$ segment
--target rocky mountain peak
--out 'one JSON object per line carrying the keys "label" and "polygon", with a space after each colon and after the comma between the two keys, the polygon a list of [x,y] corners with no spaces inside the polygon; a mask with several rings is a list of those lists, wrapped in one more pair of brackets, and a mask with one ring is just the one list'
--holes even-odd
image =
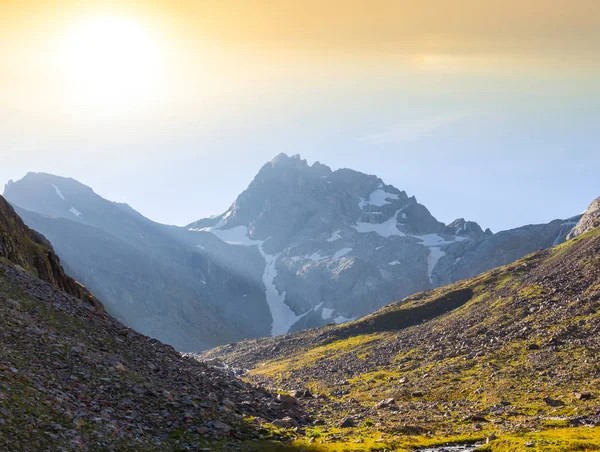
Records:
{"label": "rocky mountain peak", "polygon": [[600,197],[592,202],[579,221],[574,228],[573,228],[566,238],[570,239],[576,237],[590,230],[600,226]]}
{"label": "rocky mountain peak", "polygon": [[91,188],[71,178],[67,178],[45,173],[28,172],[22,179],[15,182],[10,182],[5,187],[4,195],[12,203],[24,209],[55,217],[62,217],[84,222],[84,214],[91,204],[98,201],[98,197]]}
{"label": "rocky mountain peak", "polygon": [[[216,217],[199,221],[187,227],[192,231],[206,234],[227,244],[246,248],[249,256],[261,256],[265,263],[262,278],[268,305],[272,315],[272,335],[331,322],[341,323],[373,310],[404,295],[468,277],[490,268],[510,262],[528,253],[561,241],[572,226],[569,222],[558,221],[548,225],[536,225],[496,235],[482,229],[477,223],[460,218],[447,225],[437,220],[416,198],[372,175],[346,168],[335,170],[319,163],[311,165],[299,156],[280,154],[262,168],[248,187],[225,213]],[[198,234],[205,248],[211,246],[204,235]]]}
{"label": "rocky mountain peak", "polygon": [[254,240],[265,240],[269,238],[275,243],[287,243],[299,234],[304,237],[307,228],[311,228],[311,234],[331,232],[331,227],[343,226],[348,227],[362,223],[377,224],[388,221],[393,221],[395,217],[401,215],[398,225],[409,233],[435,233],[444,231],[445,226],[434,218],[426,208],[418,203],[415,197],[409,197],[405,192],[385,183],[375,176],[344,168],[333,171],[327,166],[318,162],[310,165],[298,155],[290,157],[282,153],[263,166],[249,186],[236,200],[227,212],[215,218],[201,220],[188,226],[191,230],[209,227],[232,228],[244,226]]}
{"label": "rocky mountain peak", "polygon": [[466,221],[463,217],[455,220],[447,226],[451,233],[457,236],[474,238],[479,239],[483,238],[486,235],[478,223],[471,221]]}
{"label": "rocky mountain peak", "polygon": [[11,179],[5,184],[4,191],[4,196],[7,196],[11,188],[14,183],[15,182]]}

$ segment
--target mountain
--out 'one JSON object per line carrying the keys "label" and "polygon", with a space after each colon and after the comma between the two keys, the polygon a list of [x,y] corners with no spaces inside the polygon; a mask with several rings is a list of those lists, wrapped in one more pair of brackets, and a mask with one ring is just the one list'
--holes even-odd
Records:
{"label": "mountain", "polygon": [[70,277],[66,275],[52,246],[44,236],[26,226],[8,202],[0,195],[0,261],[10,262],[26,272],[50,284],[55,288],[86,301],[97,308],[102,309],[102,305],[95,299],[87,289]]}
{"label": "mountain", "polygon": [[[195,351],[249,337],[265,336],[269,333],[268,321],[269,313],[260,280],[261,274],[253,269],[263,261],[258,255],[254,260],[234,247],[213,239],[213,247],[226,257],[221,263],[197,246],[196,235],[182,228],[161,225],[150,221],[126,205],[110,202],[97,195],[92,189],[74,180],[40,173],[30,173],[21,180],[7,185],[4,193],[28,225],[44,234],[53,244],[69,272],[93,292],[104,304],[108,312],[136,330],[165,342],[183,351]],[[248,260],[247,269],[238,266],[235,272],[229,271],[228,259]]]}
{"label": "mountain", "polygon": [[596,227],[600,226],[600,198],[596,198],[591,204],[581,218],[577,224],[568,235],[568,238],[576,237]]}
{"label": "mountain", "polygon": [[[412,294],[473,276],[495,267],[509,263],[529,253],[561,243],[580,218],[557,220],[547,224],[527,226],[494,234],[489,230],[485,231],[475,222],[458,219],[447,225],[436,220],[427,208],[405,193],[374,176],[347,169],[332,170],[319,162],[310,165],[299,157],[281,154],[262,168],[248,187],[225,213],[216,217],[200,220],[186,227],[198,234],[198,243],[207,248],[206,241],[210,235],[239,248],[246,248],[248,259],[263,256],[263,280],[272,319],[271,334],[275,335],[334,322],[341,323],[370,313],[384,305]],[[233,261],[234,269],[245,269]],[[212,250],[222,261],[225,257]]]}
{"label": "mountain", "polygon": [[7,183],[5,195],[28,225],[49,237],[67,270],[93,292],[111,314],[133,328],[184,351],[196,351],[245,338],[267,336],[354,319],[411,294],[460,280],[515,260],[531,252],[563,242],[580,217],[538,225],[531,225],[495,234],[461,218],[447,225],[437,221],[423,204],[378,178],[348,169],[332,170],[319,162],[309,165],[298,156],[281,155],[264,165],[249,186],[224,214],[195,222],[185,228],[156,224],[127,205],[105,200],[88,187],[72,179],[31,172],[21,180]]}
{"label": "mountain", "polygon": [[202,355],[206,359],[220,359],[232,366],[247,369],[246,379],[263,386],[291,391],[300,396],[300,403],[315,419],[305,438],[325,444],[328,450],[412,450],[420,445],[450,443],[484,443],[478,450],[495,451],[539,450],[548,451],[600,450],[600,411],[598,407],[600,368],[597,357],[600,349],[600,228],[595,228],[554,248],[534,253],[511,264],[444,287],[426,291],[389,305],[357,321],[294,333],[276,338],[255,339],[219,347]]}
{"label": "mountain", "polygon": [[[135,332],[108,315],[85,288],[66,276],[50,245],[42,236],[26,227],[6,201],[0,198],[0,450],[204,450],[209,446],[230,450],[246,441],[260,439],[262,423],[292,416],[302,423],[307,420],[300,408],[288,406],[283,398],[238,380],[232,373],[220,370],[179,354],[173,348]],[[248,450],[262,450],[260,444]]]}

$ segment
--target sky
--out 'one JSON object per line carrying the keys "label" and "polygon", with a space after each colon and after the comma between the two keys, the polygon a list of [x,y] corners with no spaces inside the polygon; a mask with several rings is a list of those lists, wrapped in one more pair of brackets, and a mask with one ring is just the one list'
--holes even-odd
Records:
{"label": "sky", "polygon": [[394,0],[172,0],[168,1],[0,0],[0,183],[23,177],[28,171],[41,171],[75,178],[110,200],[125,202],[155,221],[181,225],[225,211],[264,164],[282,151],[337,168],[348,167],[381,177],[385,182],[416,196],[442,222],[463,216],[495,231],[580,214],[600,192],[600,3],[596,0],[424,0],[416,1]]}

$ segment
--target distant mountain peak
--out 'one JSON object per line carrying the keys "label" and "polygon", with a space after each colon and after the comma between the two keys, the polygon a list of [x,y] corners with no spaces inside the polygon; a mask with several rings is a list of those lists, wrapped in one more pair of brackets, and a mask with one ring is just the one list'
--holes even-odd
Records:
{"label": "distant mountain peak", "polygon": [[454,235],[459,236],[469,236],[473,238],[482,238],[485,234],[484,232],[478,223],[471,221],[467,221],[463,218],[458,218],[451,223],[447,225],[447,226]]}
{"label": "distant mountain peak", "polygon": [[10,190],[14,183],[15,182],[11,179],[5,184],[3,196],[5,197],[8,196]]}
{"label": "distant mountain peak", "polygon": [[328,166],[324,165],[317,161],[311,165],[308,164],[307,160],[302,158],[300,154],[296,154],[289,156],[284,153],[280,153],[270,161],[264,165],[261,171],[257,176],[260,176],[262,171],[277,170],[287,170],[312,171],[323,173],[330,173],[333,171]]}

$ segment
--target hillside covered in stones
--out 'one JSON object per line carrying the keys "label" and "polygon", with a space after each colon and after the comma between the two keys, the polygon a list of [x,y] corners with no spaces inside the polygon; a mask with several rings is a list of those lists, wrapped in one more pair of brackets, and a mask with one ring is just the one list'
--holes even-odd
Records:
{"label": "hillside covered in stones", "polygon": [[345,447],[349,450],[409,450],[425,438],[462,443],[479,443],[481,450],[505,451],[514,450],[565,451],[570,450],[600,450],[600,411],[598,404],[600,380],[600,228],[592,229],[557,247],[532,254],[512,264],[454,284],[414,295],[354,322],[291,334],[278,338],[252,340],[220,347],[204,354],[204,358],[217,358],[246,371],[246,380],[269,387],[293,391],[301,396],[302,405],[315,419],[314,428],[308,432],[312,442],[327,448]]}
{"label": "hillside covered in stones", "polygon": [[240,381],[232,374],[182,356],[171,347],[137,333],[108,315],[97,301],[81,286],[65,274],[48,242],[35,232],[26,227],[8,204],[0,197],[0,450],[207,450],[229,450],[251,440],[274,434],[262,425],[292,415],[296,423],[309,421],[301,409],[280,396]]}

